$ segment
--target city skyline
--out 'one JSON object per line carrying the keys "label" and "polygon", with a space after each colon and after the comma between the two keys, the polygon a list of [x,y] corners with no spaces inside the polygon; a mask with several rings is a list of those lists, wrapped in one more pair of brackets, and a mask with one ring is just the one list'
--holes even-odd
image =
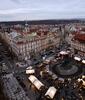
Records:
{"label": "city skyline", "polygon": [[35,0],[28,0],[30,1],[26,0],[3,0],[2,2],[1,0],[0,7],[0,21],[9,21],[24,20],[36,20],[51,19],[63,19],[78,18],[85,18],[85,9],[84,4],[85,6],[85,1],[83,0],[82,1],[81,3],[81,0],[69,0],[71,1],[65,0],[46,0],[40,1],[42,0],[36,0],[36,3]]}

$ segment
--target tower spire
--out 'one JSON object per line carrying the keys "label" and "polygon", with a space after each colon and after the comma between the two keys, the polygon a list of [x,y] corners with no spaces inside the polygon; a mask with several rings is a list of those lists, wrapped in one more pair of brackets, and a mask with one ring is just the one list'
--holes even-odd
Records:
{"label": "tower spire", "polygon": [[28,27],[27,18],[26,16],[25,27],[25,32],[27,33],[28,28],[26,27]]}

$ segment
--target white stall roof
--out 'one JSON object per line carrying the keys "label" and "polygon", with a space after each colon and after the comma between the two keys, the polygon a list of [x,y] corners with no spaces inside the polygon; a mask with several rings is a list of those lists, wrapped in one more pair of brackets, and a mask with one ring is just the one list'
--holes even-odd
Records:
{"label": "white stall roof", "polygon": [[82,75],[82,79],[84,79],[85,77],[85,75]]}
{"label": "white stall roof", "polygon": [[56,88],[52,86],[51,88],[50,86],[45,95],[46,96],[50,98],[53,99],[56,93],[57,89]]}
{"label": "white stall roof", "polygon": [[65,55],[69,53],[65,51],[61,51],[60,53],[61,55]]}
{"label": "white stall roof", "polygon": [[59,77],[55,74],[53,74],[52,76],[52,80],[53,78],[54,80],[58,78]]}
{"label": "white stall roof", "polygon": [[44,86],[39,80],[36,80],[36,82],[35,80],[33,84],[39,91],[41,87]]}
{"label": "white stall roof", "polygon": [[34,74],[35,72],[35,70],[33,69],[29,69],[31,70],[26,70],[26,74]]}
{"label": "white stall roof", "polygon": [[80,61],[81,59],[82,58],[76,57],[74,57],[75,60]]}
{"label": "white stall roof", "polygon": [[82,63],[85,64],[85,60],[82,60]]}
{"label": "white stall roof", "polygon": [[36,80],[38,79],[33,75],[32,75],[28,78],[32,83]]}
{"label": "white stall roof", "polygon": [[43,85],[44,87],[44,84],[43,84],[33,75],[32,75],[28,78],[34,86],[39,90]]}
{"label": "white stall roof", "polygon": [[30,66],[25,69],[32,69],[34,67]]}
{"label": "white stall roof", "polygon": [[59,81],[64,82],[64,78],[58,78]]}
{"label": "white stall roof", "polygon": [[81,82],[83,80],[79,78],[78,81],[79,82]]}

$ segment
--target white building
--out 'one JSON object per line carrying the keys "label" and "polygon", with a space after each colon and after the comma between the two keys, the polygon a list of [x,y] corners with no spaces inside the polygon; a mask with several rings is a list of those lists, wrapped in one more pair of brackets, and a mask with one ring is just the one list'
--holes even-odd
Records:
{"label": "white building", "polygon": [[20,32],[14,31],[10,33],[4,32],[6,33],[0,33],[0,34],[2,38],[3,39],[4,39],[7,44],[9,44],[10,47],[12,51],[16,54],[18,58],[20,58],[24,59],[26,57],[30,58],[30,55],[34,53],[41,52],[47,49],[47,48],[54,47],[58,47],[60,42],[60,34],[57,32],[51,32],[43,33],[45,32],[40,33],[34,32],[22,32],[22,33]]}

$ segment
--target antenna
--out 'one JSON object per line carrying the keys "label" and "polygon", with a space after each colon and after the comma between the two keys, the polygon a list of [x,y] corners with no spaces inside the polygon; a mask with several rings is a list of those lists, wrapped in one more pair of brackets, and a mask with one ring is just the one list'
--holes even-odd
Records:
{"label": "antenna", "polygon": [[27,19],[27,18],[26,16],[25,26],[28,26]]}
{"label": "antenna", "polygon": [[26,16],[25,27],[26,34],[28,30],[27,26],[28,28],[27,18]]}

